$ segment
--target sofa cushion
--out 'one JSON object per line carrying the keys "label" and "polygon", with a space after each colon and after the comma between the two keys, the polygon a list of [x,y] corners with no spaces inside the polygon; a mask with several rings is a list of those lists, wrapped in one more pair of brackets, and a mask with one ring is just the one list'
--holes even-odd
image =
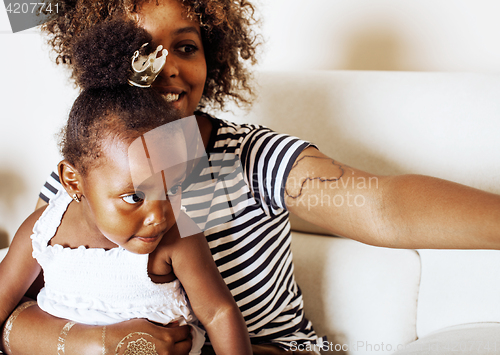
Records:
{"label": "sofa cushion", "polygon": [[422,267],[422,272],[417,315],[417,334],[420,339],[439,329],[459,324],[482,322],[500,322],[500,251],[486,250],[419,250]]}
{"label": "sofa cushion", "polygon": [[472,323],[446,328],[432,333],[406,346],[402,349],[396,352],[397,355],[426,355],[430,354],[449,355],[465,354],[469,355],[500,354],[500,323]]}
{"label": "sofa cushion", "polygon": [[297,216],[291,213],[290,216],[290,220],[291,226],[294,231],[312,234],[330,235],[334,235],[331,232],[326,229],[308,222]]}
{"label": "sofa cushion", "polygon": [[[319,336],[327,336],[329,343],[342,345],[349,348],[349,355],[366,354],[367,347],[385,344],[406,344],[416,339],[415,323],[418,291],[420,278],[420,263],[418,255],[414,250],[388,249],[370,246],[344,238],[316,235],[294,232],[292,239],[292,250],[294,259],[296,279],[303,292],[306,317],[311,320]],[[389,352],[380,351],[376,354],[392,353],[396,348]]]}

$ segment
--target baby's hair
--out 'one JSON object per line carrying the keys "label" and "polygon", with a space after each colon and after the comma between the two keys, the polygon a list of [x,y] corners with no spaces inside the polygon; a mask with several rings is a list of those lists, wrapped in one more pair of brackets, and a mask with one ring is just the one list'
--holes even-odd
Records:
{"label": "baby's hair", "polygon": [[133,139],[150,130],[179,118],[178,113],[172,109],[160,95],[150,88],[141,88],[128,85],[127,80],[134,51],[138,49],[151,38],[145,30],[138,28],[134,21],[119,18],[105,21],[80,34],[73,44],[71,50],[74,55],[74,66],[78,68],[76,80],[83,90],[75,101],[69,115],[68,121],[61,134],[60,150],[64,158],[77,168],[79,172],[85,176],[90,168],[98,165],[103,141],[108,138]]}
{"label": "baby's hair", "polygon": [[[199,107],[201,109],[207,106],[222,110],[230,99],[242,107],[249,107],[255,97],[250,83],[251,75],[247,65],[257,63],[257,54],[256,49],[260,43],[260,38],[253,30],[253,26],[259,22],[255,17],[255,7],[247,0],[179,0],[186,10],[186,15],[200,24],[207,65],[207,79]],[[58,13],[53,12],[53,18],[44,24],[42,28],[49,36],[49,43],[57,54],[56,62],[73,65],[74,58],[70,48],[75,37],[83,31],[116,15],[129,16],[139,11],[142,4],[149,0],[117,0],[105,1],[83,0],[45,0],[49,3],[58,3],[59,8]],[[77,77],[78,68],[72,67],[72,78]]]}

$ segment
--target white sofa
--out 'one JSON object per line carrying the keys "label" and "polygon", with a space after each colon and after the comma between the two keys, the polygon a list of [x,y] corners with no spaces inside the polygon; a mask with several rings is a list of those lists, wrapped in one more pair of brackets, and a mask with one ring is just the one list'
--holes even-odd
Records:
{"label": "white sofa", "polygon": [[[314,142],[328,155],[346,164],[378,174],[418,173],[440,177],[500,194],[500,75],[460,73],[424,73],[333,71],[329,72],[263,72],[258,75],[260,97],[251,113],[245,116],[238,112],[220,116],[235,121],[261,123],[281,132],[289,133]],[[500,354],[500,251],[461,251],[397,250],[368,246],[343,238],[321,235],[322,231],[301,221],[293,220],[293,247],[296,275],[304,295],[306,314],[313,322],[319,335],[327,335],[329,348],[345,354],[390,354],[400,349],[403,353],[440,354]]]}

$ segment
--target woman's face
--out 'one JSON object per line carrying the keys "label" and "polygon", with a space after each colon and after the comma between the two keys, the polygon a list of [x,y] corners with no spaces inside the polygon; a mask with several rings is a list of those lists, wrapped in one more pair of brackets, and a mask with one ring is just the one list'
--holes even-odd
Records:
{"label": "woman's face", "polygon": [[179,111],[182,117],[193,115],[203,94],[207,74],[207,70],[199,23],[186,19],[183,15],[184,7],[176,0],[161,0],[157,6],[155,1],[145,3],[138,14],[139,24],[151,34],[155,45],[161,45],[168,50],[168,54],[165,66],[153,85],[158,92]]}

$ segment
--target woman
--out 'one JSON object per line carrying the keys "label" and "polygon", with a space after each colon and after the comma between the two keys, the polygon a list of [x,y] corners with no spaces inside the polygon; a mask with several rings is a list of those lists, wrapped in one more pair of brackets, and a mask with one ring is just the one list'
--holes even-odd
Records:
{"label": "woman", "polygon": [[[248,27],[252,21],[253,7],[246,2],[161,0],[141,3],[113,2],[101,9],[96,1],[62,8],[58,18],[45,27],[56,34],[53,46],[60,49],[61,60],[71,60],[68,44],[82,29],[115,13],[124,13],[135,19],[153,35],[153,41],[170,52],[164,69],[155,83],[155,87],[184,117],[195,114],[207,153],[215,159],[218,154],[232,154],[236,148],[245,174],[239,181],[247,182],[238,197],[249,196],[254,199],[230,222],[209,228],[205,232],[218,267],[231,290],[244,316],[253,341],[255,354],[287,353],[287,344],[294,339],[313,342],[317,339],[310,324],[303,316],[301,296],[291,273],[290,241],[288,211],[329,230],[333,233],[374,245],[403,248],[500,248],[499,218],[500,197],[459,185],[423,176],[382,177],[369,174],[346,166],[324,155],[308,143],[253,126],[238,126],[214,119],[197,111],[205,106],[223,107],[227,99],[234,98],[241,103],[251,103],[242,93],[249,92],[243,60],[254,58],[255,44]],[[46,316],[35,307],[29,307],[17,316],[10,337],[11,348],[27,353],[52,353],[65,321]],[[187,354],[190,344],[185,328],[162,329],[140,319],[108,327],[107,342],[117,344],[131,332],[145,332],[153,336],[160,354]],[[365,206],[308,206],[302,203],[304,197],[331,193],[332,197],[342,189],[344,194],[353,193],[354,187],[342,180],[348,178],[378,178],[378,188],[365,191]],[[101,350],[100,332],[90,327],[75,325],[67,336],[66,353],[97,353]],[[21,336],[32,336],[33,342],[21,342]],[[329,182],[339,182],[332,191],[328,190]],[[51,198],[51,192],[42,190],[44,199]],[[58,187],[55,179],[48,184]]]}

